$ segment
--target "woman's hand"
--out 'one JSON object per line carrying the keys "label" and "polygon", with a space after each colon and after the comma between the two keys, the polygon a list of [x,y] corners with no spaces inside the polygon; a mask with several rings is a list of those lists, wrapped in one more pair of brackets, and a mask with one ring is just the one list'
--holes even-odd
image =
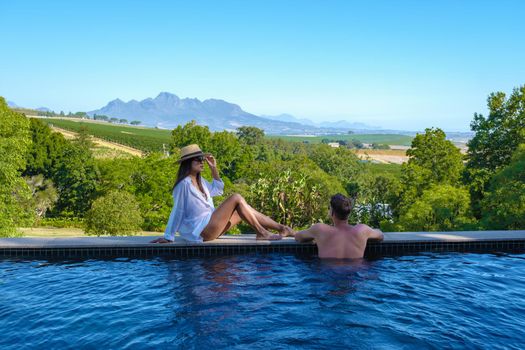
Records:
{"label": "woman's hand", "polygon": [[207,163],[210,168],[215,168],[217,167],[217,163],[215,157],[214,159],[213,155],[206,155],[205,158]]}

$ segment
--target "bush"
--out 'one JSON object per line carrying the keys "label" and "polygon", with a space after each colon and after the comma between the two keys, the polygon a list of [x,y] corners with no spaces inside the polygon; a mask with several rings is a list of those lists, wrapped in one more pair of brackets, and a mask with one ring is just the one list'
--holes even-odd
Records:
{"label": "bush", "polygon": [[143,222],[140,212],[139,206],[134,196],[127,192],[121,191],[111,191],[106,195],[95,200],[92,205],[86,216],[85,233],[89,235],[129,235],[141,231],[140,227]]}
{"label": "bush", "polygon": [[84,222],[82,218],[72,217],[65,217],[49,218],[43,217],[37,226],[43,227],[66,228],[84,228],[85,226]]}

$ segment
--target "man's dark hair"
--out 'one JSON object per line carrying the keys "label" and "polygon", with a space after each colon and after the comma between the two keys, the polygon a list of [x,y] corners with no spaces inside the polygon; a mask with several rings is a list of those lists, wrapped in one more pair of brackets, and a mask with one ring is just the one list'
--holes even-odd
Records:
{"label": "man's dark hair", "polygon": [[332,209],[332,213],[340,220],[347,220],[352,210],[354,205],[354,201],[350,198],[347,197],[339,193],[332,196],[330,201],[330,205]]}

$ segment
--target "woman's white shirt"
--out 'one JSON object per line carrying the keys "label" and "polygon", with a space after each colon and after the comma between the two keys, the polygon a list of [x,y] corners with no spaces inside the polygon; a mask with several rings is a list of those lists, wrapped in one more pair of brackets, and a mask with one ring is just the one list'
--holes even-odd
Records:
{"label": "woman's white shirt", "polygon": [[213,179],[212,184],[201,177],[202,186],[206,194],[206,198],[192,183],[191,179],[188,175],[173,189],[173,197],[174,203],[164,235],[165,239],[173,241],[176,232],[179,232],[180,236],[188,241],[195,242],[203,242],[202,237],[199,235],[209,222],[212,214],[215,208],[212,197],[217,196],[222,194],[224,189],[224,182]]}

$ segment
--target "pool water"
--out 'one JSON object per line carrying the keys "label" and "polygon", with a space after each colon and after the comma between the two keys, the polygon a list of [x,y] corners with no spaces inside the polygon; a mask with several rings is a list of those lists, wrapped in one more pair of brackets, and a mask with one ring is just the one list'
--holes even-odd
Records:
{"label": "pool water", "polygon": [[129,259],[69,261],[28,261],[0,260],[0,349],[40,348],[45,349],[83,348],[104,349],[180,348],[185,349],[286,349],[290,348],[431,349],[457,348],[486,349],[523,349],[525,345],[525,255],[493,254],[435,254],[356,261],[334,261],[290,255],[253,255],[169,260],[165,259],[140,260]]}

